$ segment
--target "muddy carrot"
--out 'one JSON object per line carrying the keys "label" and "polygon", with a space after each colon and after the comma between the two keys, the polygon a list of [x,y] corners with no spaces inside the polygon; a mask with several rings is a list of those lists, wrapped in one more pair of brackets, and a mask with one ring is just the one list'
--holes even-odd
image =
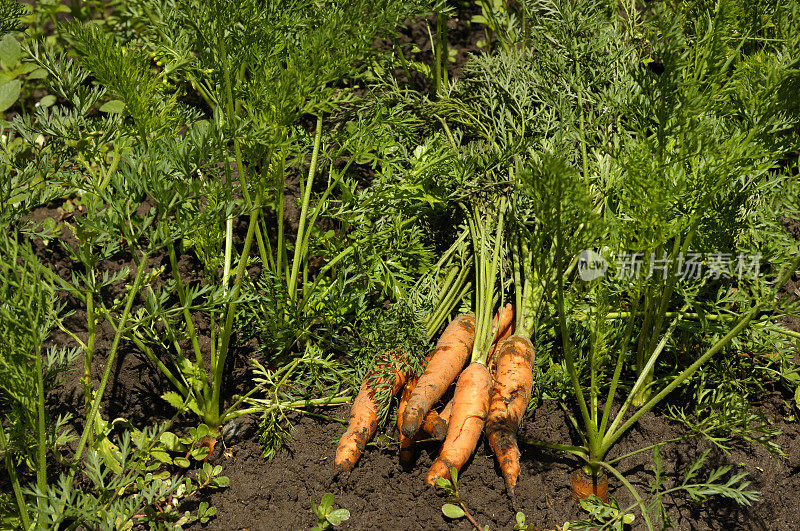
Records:
{"label": "muddy carrot", "polygon": [[431,410],[428,413],[422,423],[421,430],[427,433],[433,438],[437,440],[444,440],[447,434],[448,425],[446,420],[441,417],[436,411]]}
{"label": "muddy carrot", "polygon": [[447,423],[449,426],[449,420],[451,416],[453,408],[453,400],[451,399],[443,408],[439,415],[443,422]]}
{"label": "muddy carrot", "polygon": [[[412,446],[414,442],[414,438],[406,437],[402,432],[402,424],[403,414],[406,408],[409,399],[418,381],[418,377],[414,377],[409,379],[406,383],[400,398],[397,411],[397,426],[400,432],[400,464],[407,468],[411,463],[413,459],[413,450]],[[430,357],[427,357],[426,364]]]}
{"label": "muddy carrot", "polygon": [[388,379],[394,379],[390,382],[392,396],[397,393],[406,380],[406,375],[401,371],[398,359],[394,356],[390,359],[391,369],[389,376],[376,376],[386,371],[386,361],[378,363],[364,379],[359,392],[352,406],[348,428],[340,440],[336,453],[334,464],[337,475],[351,470],[363,452],[366,445],[376,432],[378,423],[378,407],[375,400],[376,389]]}
{"label": "muddy carrot", "polygon": [[419,429],[425,417],[432,407],[444,394],[451,383],[455,380],[468,358],[473,347],[475,328],[474,315],[466,314],[458,317],[451,322],[442,334],[433,353],[430,361],[412,393],[404,412],[402,420],[402,434],[412,439]]}
{"label": "muddy carrot", "polygon": [[453,402],[451,398],[439,413],[432,410],[426,416],[421,428],[423,430],[437,440],[444,440],[447,434],[448,428],[448,422],[452,412]]}
{"label": "muddy carrot", "polygon": [[522,335],[513,335],[503,343],[497,357],[496,370],[489,413],[486,422],[486,433],[488,441],[495,454],[505,481],[509,496],[514,497],[515,488],[520,471],[520,454],[517,443],[516,434],[521,419],[527,407],[533,383],[532,367],[535,354],[531,341]]}
{"label": "muddy carrot", "polygon": [[448,425],[448,433],[439,455],[431,467],[426,477],[426,483],[434,484],[437,478],[449,478],[451,466],[460,470],[472,454],[483,430],[484,424],[489,408],[490,393],[492,388],[492,380],[487,368],[483,363],[473,362],[460,374],[453,399],[453,406]]}
{"label": "muddy carrot", "polygon": [[514,307],[512,303],[508,303],[500,308],[495,315],[492,322],[492,335],[493,339],[490,351],[487,360],[487,365],[491,374],[494,374],[496,356],[500,349],[504,341],[514,333],[516,328],[516,323],[514,319]]}

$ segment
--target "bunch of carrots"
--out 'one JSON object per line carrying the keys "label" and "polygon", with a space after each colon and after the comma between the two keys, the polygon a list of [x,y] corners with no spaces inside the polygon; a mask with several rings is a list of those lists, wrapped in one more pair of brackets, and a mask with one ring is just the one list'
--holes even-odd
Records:
{"label": "bunch of carrots", "polygon": [[[529,400],[533,382],[533,346],[528,338],[515,334],[514,306],[508,303],[498,311],[493,324],[493,344],[486,363],[471,363],[464,368],[473,349],[475,338],[475,315],[467,314],[457,317],[445,329],[432,352],[428,355],[424,372],[418,377],[409,377],[395,363],[392,382],[366,378],[351,410],[349,425],[337,448],[335,466],[338,474],[351,471],[376,431],[378,423],[378,406],[375,400],[375,385],[391,383],[392,396],[403,390],[398,406],[397,421],[400,434],[400,459],[405,465],[411,461],[411,447],[423,431],[430,438],[444,441],[441,451],[426,477],[426,482],[432,484],[440,477],[449,477],[451,466],[459,470],[472,454],[485,427],[486,436],[497,458],[509,492],[512,497],[520,471],[516,432]],[[438,413],[433,407],[457,379],[455,394]],[[385,372],[385,366],[375,365],[374,372]]]}
{"label": "bunch of carrots", "polygon": [[[397,422],[400,434],[400,458],[404,465],[411,461],[413,443],[425,432],[431,438],[444,441],[439,454],[426,476],[426,483],[434,485],[438,478],[450,478],[451,468],[458,470],[467,462],[484,432],[500,466],[509,496],[513,498],[520,471],[520,454],[515,435],[530,398],[533,382],[534,349],[530,339],[530,321],[525,311],[515,312],[515,304],[505,304],[495,313],[494,308],[499,297],[496,289],[504,203],[500,203],[494,242],[490,242],[491,232],[476,210],[470,212],[469,224],[475,259],[475,314],[463,314],[451,321],[440,336],[434,350],[426,357],[422,374],[418,377],[404,373],[397,359],[385,358],[376,364],[364,380],[352,408],[348,428],[340,440],[335,459],[336,474],[343,474],[352,470],[378,426],[378,406],[375,399],[376,389],[379,385],[391,386],[392,397],[404,389],[398,405]],[[455,389],[451,399],[438,412],[434,408],[455,381]],[[516,302],[523,302],[521,292]]]}

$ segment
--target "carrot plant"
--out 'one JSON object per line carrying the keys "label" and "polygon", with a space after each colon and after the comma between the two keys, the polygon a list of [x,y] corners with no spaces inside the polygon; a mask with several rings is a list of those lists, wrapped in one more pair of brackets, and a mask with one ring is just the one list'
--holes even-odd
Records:
{"label": "carrot plant", "polygon": [[[756,92],[769,99],[786,81],[788,65],[772,61],[762,70],[767,80],[753,83],[753,53],[773,54],[773,44],[753,50],[758,34],[738,36],[733,22],[735,7],[724,3],[716,12],[699,15],[686,36],[680,11],[674,19],[664,14],[657,17],[658,33],[675,37],[653,46],[653,53],[659,57],[665,73],[638,75],[639,95],[633,99],[632,125],[638,139],[621,155],[621,179],[617,188],[618,207],[610,209],[620,222],[617,252],[640,253],[642,273],[649,279],[640,292],[631,290],[630,305],[642,314],[634,357],[638,374],[644,371],[668,325],[667,312],[685,303],[692,309],[702,280],[680,282],[678,277],[692,253],[701,252],[714,277],[734,275],[733,268],[713,263],[717,256],[730,256],[746,215],[758,204],[768,201],[776,186],[789,177],[772,172],[783,160],[795,141],[786,133],[797,118],[780,113],[755,115],[743,109],[741,101],[751,101]],[[646,401],[653,375],[651,371],[635,402],[640,405]],[[764,108],[782,105],[774,95]]]}
{"label": "carrot plant", "polygon": [[[590,189],[587,177],[565,167],[555,172],[540,168],[529,181],[534,197],[546,198],[536,213],[548,215],[546,226],[554,245],[557,312],[564,358],[578,412],[573,422],[581,434],[583,446],[548,445],[584,458],[598,494],[598,476],[611,473],[631,491],[649,528],[649,513],[636,492],[614,466],[620,458],[609,461],[606,455],[630,427],[714,357],[725,350],[757,318],[786,310],[776,294],[798,267],[795,251],[772,254],[768,272],[756,271],[755,276],[741,275],[738,281],[737,315],[725,318],[710,312],[710,320],[721,326],[699,353],[664,377],[653,380],[653,371],[659,358],[670,350],[677,327],[687,318],[705,319],[705,314],[691,313],[698,308],[695,298],[708,280],[679,280],[678,258],[689,251],[693,242],[721,244],[727,240],[721,235],[736,228],[724,226],[717,216],[725,215],[713,206],[731,201],[740,206],[739,216],[749,216],[753,212],[797,212],[795,203],[782,201],[774,186],[776,182],[789,184],[790,173],[778,166],[786,153],[778,149],[765,150],[765,133],[751,127],[750,123],[727,119],[719,108],[721,96],[710,99],[706,84],[724,83],[730,67],[735,67],[736,54],[712,58],[720,50],[708,44],[730,34],[719,13],[709,15],[709,33],[685,47],[677,46],[683,29],[679,18],[659,17],[661,34],[674,36],[655,46],[666,70],[663,74],[645,73],[638,76],[641,90],[634,99],[651,128],[639,131],[616,171],[622,184],[602,212],[613,224],[609,231],[591,234],[588,241],[574,236],[588,224],[588,208],[578,206]],[[623,280],[607,277],[588,284],[586,296],[591,298],[588,346],[577,341],[567,294],[570,278],[566,275],[570,261],[591,243],[601,244],[604,233],[610,238],[618,257],[634,240],[645,244],[647,252],[656,254],[673,267],[660,276],[646,267]],[[681,66],[687,56],[706,66],[702,72],[717,80],[695,77]],[[625,368],[630,350],[636,354],[634,379],[627,383]],[[786,122],[779,115],[770,127],[780,132]],[[657,85],[659,97],[648,100],[647,96]],[[623,397],[618,412],[613,409],[619,392]],[[582,374],[588,378],[588,390],[584,389]],[[728,138],[717,137],[723,126]],[[655,108],[647,109],[644,101],[650,101]],[[736,215],[724,219],[736,224]],[[786,79],[776,73],[771,80]],[[555,192],[548,196],[543,188]]]}
{"label": "carrot plant", "polygon": [[[572,194],[557,201],[553,211],[556,276],[556,300],[563,353],[579,413],[573,421],[584,441],[584,446],[571,446],[549,443],[536,443],[576,455],[586,461],[586,471],[596,478],[606,474],[613,475],[628,488],[633,488],[613,465],[619,458],[609,461],[606,457],[616,441],[645,413],[657,405],[671,392],[694,375],[707,361],[720,352],[760,314],[778,308],[775,301],[777,291],[798,267],[798,259],[794,257],[790,263],[777,264],[769,281],[762,280],[757,283],[759,287],[736,320],[726,325],[725,333],[716,336],[714,342],[702,351],[689,366],[674,373],[661,384],[645,404],[629,413],[639,390],[645,385],[646,373],[640,373],[633,383],[624,387],[624,364],[636,322],[635,316],[631,313],[623,324],[607,319],[611,302],[609,287],[599,281],[594,290],[595,303],[591,323],[591,339],[585,359],[576,348],[576,341],[572,336],[574,329],[570,327],[571,314],[566,307],[565,269],[568,262],[581,248],[574,246],[573,237],[576,228],[581,224],[580,217],[569,216],[570,209],[560,206],[573,199]],[[667,332],[661,336],[657,349],[656,357],[663,352],[685,309],[676,313]],[[614,357],[611,352],[616,352],[613,374],[609,375],[603,371],[603,360]],[[589,380],[588,394],[584,389],[578,362],[585,365]],[[619,410],[612,415],[613,405],[620,390],[624,391],[624,398]],[[646,508],[642,505],[638,494],[632,489],[633,496],[638,500],[646,523],[650,524]],[[603,388],[602,379],[604,375],[608,380],[604,403],[599,400]],[[551,186],[558,190],[561,185],[549,180]],[[562,172],[558,180],[563,183],[567,180]],[[650,362],[651,367],[655,360],[655,356]]]}
{"label": "carrot plant", "polygon": [[[129,430],[113,444],[103,421],[92,421],[92,414],[100,418],[93,403],[79,436],[70,430],[71,414],[51,417],[45,408],[45,395],[61,380],[61,375],[81,353],[79,348],[42,348],[56,324],[63,328],[62,307],[55,302],[58,285],[53,282],[53,276],[34,254],[28,244],[20,242],[16,236],[3,235],[0,239],[0,268],[3,274],[0,289],[4,302],[0,309],[3,335],[0,344],[0,372],[3,376],[0,397],[4,406],[4,426],[0,433],[0,441],[16,507],[13,516],[3,512],[4,525],[25,528],[53,528],[62,525],[72,528],[111,521],[119,524],[163,520],[181,521],[206,520],[215,513],[205,504],[194,516],[177,512],[178,501],[195,494],[201,489],[226,485],[219,469],[205,469],[194,484],[189,477],[172,476],[165,470],[152,477],[166,459],[165,448],[156,448],[165,436],[168,423],[154,430]],[[45,472],[55,464],[67,465],[67,470],[49,481]],[[99,403],[107,379],[103,379],[93,398]],[[80,490],[71,482],[77,476],[88,483]],[[23,478],[35,476],[35,481],[28,486]],[[78,441],[72,458],[68,446]],[[86,445],[88,439],[98,436],[95,444]]]}
{"label": "carrot plant", "polygon": [[77,349],[57,348],[45,349],[44,345],[61,311],[56,302],[54,289],[43,273],[44,267],[35,256],[29,244],[20,242],[17,234],[0,236],[0,296],[4,302],[0,306],[0,375],[0,396],[4,409],[4,425],[0,433],[0,442],[17,509],[18,524],[28,529],[32,522],[17,471],[19,463],[25,471],[35,472],[36,488],[46,490],[48,486],[46,456],[49,449],[62,445],[72,438],[64,426],[70,419],[69,415],[52,419],[45,409],[45,394],[58,383],[61,375],[78,355]]}

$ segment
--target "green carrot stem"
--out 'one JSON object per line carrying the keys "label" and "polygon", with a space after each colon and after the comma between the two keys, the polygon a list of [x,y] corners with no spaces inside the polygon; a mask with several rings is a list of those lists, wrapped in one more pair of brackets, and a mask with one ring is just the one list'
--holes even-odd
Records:
{"label": "green carrot stem", "polygon": [[114,337],[106,362],[102,378],[93,400],[92,407],[86,419],[85,425],[71,464],[71,470],[66,484],[71,484],[77,470],[77,463],[81,458],[89,435],[93,428],[95,419],[97,415],[114,362],[122,336],[123,329],[128,320],[134,299],[139,292],[143,282],[146,265],[150,252],[145,250],[139,261],[137,274],[132,287],[126,295],[126,301],[120,321],[120,325]]}
{"label": "green carrot stem", "polygon": [[[170,264],[176,284],[176,288],[178,292],[179,300],[182,306],[182,312],[187,329],[192,345],[194,351],[197,364],[202,367],[203,363],[202,352],[200,348],[195,328],[188,308],[186,302],[186,296],[184,287],[178,267],[176,254],[173,242],[170,242],[167,247],[169,256]],[[167,325],[167,319],[163,318],[163,322]]]}
{"label": "green carrot stem", "polygon": [[230,297],[231,301],[226,309],[224,324],[219,336],[220,345],[213,369],[211,396],[211,403],[207,405],[209,409],[204,412],[204,419],[211,429],[217,429],[225,420],[220,414],[220,404],[223,373],[230,342],[230,338],[233,330],[233,322],[237,305],[235,301],[239,295],[252,245],[259,214],[257,207],[252,207],[246,236],[240,257],[233,288]]}
{"label": "green carrot stem", "polygon": [[621,426],[617,430],[608,432],[604,437],[602,443],[602,448],[605,452],[644,414],[651,409],[670,393],[695,373],[701,366],[718,352],[743,330],[747,327],[750,322],[760,310],[767,300],[774,300],[774,296],[779,288],[783,286],[791,274],[795,272],[800,264],[800,254],[794,262],[779,275],[773,290],[773,297],[762,298],[727,334],[711,347],[691,365],[674,378],[672,382],[650,399],[640,408]]}
{"label": "green carrot stem", "polygon": [[30,519],[24,499],[13,459],[12,453],[8,445],[4,428],[0,427],[0,450],[3,454],[8,475],[11,482],[19,514],[23,524],[24,529],[29,529],[31,525]]}
{"label": "green carrot stem", "polygon": [[291,268],[291,273],[288,280],[288,293],[290,301],[296,301],[298,275],[301,263],[303,259],[306,248],[303,244],[306,240],[306,221],[314,178],[316,171],[321,141],[322,129],[322,113],[317,118],[316,130],[315,134],[311,160],[307,178],[303,192],[299,223],[292,262]]}

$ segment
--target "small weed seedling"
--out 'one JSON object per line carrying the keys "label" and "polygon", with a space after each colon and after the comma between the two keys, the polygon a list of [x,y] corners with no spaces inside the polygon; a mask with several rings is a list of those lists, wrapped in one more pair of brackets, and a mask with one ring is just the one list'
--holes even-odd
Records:
{"label": "small weed seedling", "polygon": [[318,520],[317,525],[311,531],[321,531],[340,524],[349,519],[350,515],[349,510],[345,509],[333,509],[334,496],[331,492],[323,495],[320,505],[316,505],[312,499],[312,509]]}
{"label": "small weed seedling", "polygon": [[603,529],[609,529],[621,531],[632,524],[635,518],[634,514],[620,509],[616,500],[611,498],[608,504],[603,503],[601,499],[595,495],[592,495],[581,501],[581,507],[589,513],[589,517],[585,520],[573,524],[575,529],[595,529],[598,525]]}
{"label": "small weed seedling", "polygon": [[534,529],[533,524],[528,524],[526,521],[526,517],[524,513],[519,510],[515,515],[515,524],[513,528],[514,531],[526,531]]}
{"label": "small weed seedling", "polygon": [[457,486],[457,480],[458,472],[454,466],[451,470],[452,480],[441,478],[436,479],[436,485],[444,490],[448,497],[446,502],[442,507],[442,511],[445,516],[449,518],[456,519],[466,517],[478,531],[488,531],[490,526],[481,527],[468,511],[466,506],[460,496]]}

